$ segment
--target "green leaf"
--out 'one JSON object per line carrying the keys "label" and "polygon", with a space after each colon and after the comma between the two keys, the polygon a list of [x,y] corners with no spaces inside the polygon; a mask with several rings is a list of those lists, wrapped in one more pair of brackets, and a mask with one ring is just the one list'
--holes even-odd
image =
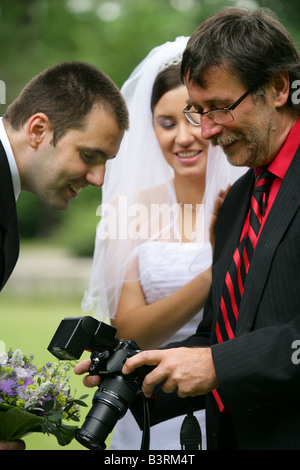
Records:
{"label": "green leaf", "polygon": [[[72,440],[77,426],[71,426],[51,421],[42,417],[20,410],[14,407],[9,407],[8,411],[0,411],[0,441],[8,441],[17,440],[32,432],[41,432],[54,435],[56,438],[59,445],[64,446],[69,444]],[[8,406],[1,405],[1,409],[8,408]],[[59,415],[61,419],[61,414],[57,413],[56,419]]]}
{"label": "green leaf", "polygon": [[77,426],[69,426],[62,424],[56,426],[56,431],[52,433],[54,434],[57,440],[59,445],[64,446],[69,444],[72,440],[74,436],[74,433],[77,428]]}
{"label": "green leaf", "polygon": [[71,408],[72,408],[73,404],[73,402],[70,403],[64,407],[64,412],[68,413]]}
{"label": "green leaf", "polygon": [[54,405],[54,400],[50,400],[46,402],[43,408],[45,412],[46,413],[50,412],[53,409]]}
{"label": "green leaf", "polygon": [[0,403],[0,411],[9,411],[7,410],[15,408],[14,406],[3,403]]}
{"label": "green leaf", "polygon": [[63,419],[64,415],[64,413],[59,411],[55,411],[51,412],[47,414],[47,418],[51,421],[55,421]]}
{"label": "green leaf", "polygon": [[27,412],[22,411],[16,408],[12,408],[7,411],[0,411],[0,441],[7,441],[16,440],[21,438],[25,435],[31,432],[38,431],[40,426],[43,421],[43,418]]}
{"label": "green leaf", "polygon": [[72,421],[79,422],[80,421],[79,417],[75,415],[72,415],[68,418],[71,419]]}
{"label": "green leaf", "polygon": [[75,403],[81,406],[88,407],[88,405],[86,403],[79,399],[75,399],[74,402]]}

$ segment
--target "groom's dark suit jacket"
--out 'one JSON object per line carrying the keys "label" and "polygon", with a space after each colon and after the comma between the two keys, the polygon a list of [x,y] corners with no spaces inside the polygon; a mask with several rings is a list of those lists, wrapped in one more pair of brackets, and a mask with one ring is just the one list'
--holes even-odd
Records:
{"label": "groom's dark suit jacket", "polygon": [[[183,342],[167,346],[195,346],[212,344],[212,352],[220,389],[233,421],[237,449],[300,449],[300,362],[300,277],[300,145],[285,176],[262,231],[252,259],[239,312],[235,338],[220,344],[213,344],[210,335],[216,322],[224,279],[240,234],[249,207],[255,173],[251,169],[235,183],[228,194],[218,217],[213,265],[212,285],[205,308],[204,317],[195,334]],[[221,448],[222,435],[230,438],[234,434],[228,420],[217,414],[212,413],[210,402],[206,399],[208,448]],[[157,396],[152,401],[152,420],[158,422],[170,417],[177,405],[183,408],[175,394],[167,395],[157,391]],[[196,409],[197,401],[201,404],[201,396],[192,400]],[[160,406],[161,398],[165,404]]]}
{"label": "groom's dark suit jacket", "polygon": [[19,250],[19,246],[18,223],[16,205],[11,174],[7,157],[2,144],[0,140],[0,290],[3,288],[13,270],[18,258]]}

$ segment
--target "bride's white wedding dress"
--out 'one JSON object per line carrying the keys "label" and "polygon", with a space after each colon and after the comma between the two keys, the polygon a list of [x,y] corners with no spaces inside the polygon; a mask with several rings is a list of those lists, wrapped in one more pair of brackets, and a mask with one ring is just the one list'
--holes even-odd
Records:
{"label": "bride's white wedding dress", "polygon": [[[169,295],[185,284],[200,273],[209,268],[212,256],[210,243],[184,243],[158,241],[141,244],[139,254],[139,267],[142,288],[148,305]],[[184,415],[151,427],[150,436],[150,450],[180,450],[180,430]],[[140,449],[142,433],[129,410],[124,417],[118,422],[113,432],[110,448],[112,450],[129,450]],[[181,329],[171,337],[164,344],[182,340],[195,333],[198,325],[203,315],[203,309]],[[198,419],[202,432],[202,448],[206,450],[205,412],[202,410],[195,413]]]}

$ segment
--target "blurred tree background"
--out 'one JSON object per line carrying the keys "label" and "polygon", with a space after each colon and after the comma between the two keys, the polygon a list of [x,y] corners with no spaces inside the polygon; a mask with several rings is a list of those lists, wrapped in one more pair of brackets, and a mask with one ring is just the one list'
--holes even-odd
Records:
{"label": "blurred tree background", "polygon": [[[30,78],[45,68],[61,61],[72,60],[79,60],[91,63],[105,71],[120,87],[134,68],[152,48],[179,35],[191,35],[200,23],[210,15],[224,6],[244,6],[252,9],[258,6],[268,7],[276,13],[283,24],[287,27],[298,47],[300,43],[300,0],[229,0],[225,2],[221,0],[90,0],[0,0],[0,78],[6,85],[6,103],[0,103],[0,111],[2,116],[7,106],[17,95]],[[23,242],[46,242],[66,247],[77,256],[92,256],[97,222],[96,209],[101,201],[101,190],[90,187],[82,192],[77,199],[72,202],[68,211],[63,213],[56,213],[44,205],[33,195],[21,192],[18,202],[21,238]]]}

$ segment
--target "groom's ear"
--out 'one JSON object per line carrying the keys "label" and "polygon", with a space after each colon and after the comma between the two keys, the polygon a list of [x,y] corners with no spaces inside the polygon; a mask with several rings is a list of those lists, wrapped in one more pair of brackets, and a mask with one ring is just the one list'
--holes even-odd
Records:
{"label": "groom's ear", "polygon": [[27,123],[27,139],[29,144],[32,148],[37,149],[40,144],[44,141],[46,137],[48,137],[50,132],[50,136],[52,139],[53,133],[52,126],[49,117],[44,113],[37,113],[30,117]]}

